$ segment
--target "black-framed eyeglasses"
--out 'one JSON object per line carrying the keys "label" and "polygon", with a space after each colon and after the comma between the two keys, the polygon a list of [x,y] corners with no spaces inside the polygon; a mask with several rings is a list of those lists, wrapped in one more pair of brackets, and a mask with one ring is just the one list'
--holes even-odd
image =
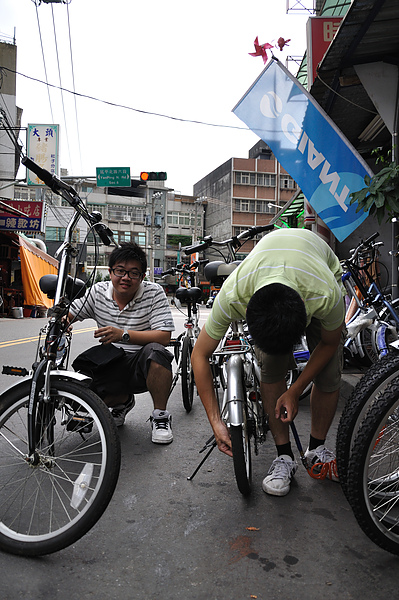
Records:
{"label": "black-framed eyeglasses", "polygon": [[142,277],[142,273],[135,269],[128,271],[120,267],[116,267],[111,269],[112,273],[117,277],[123,277],[127,274],[130,279],[135,280],[139,279]]}

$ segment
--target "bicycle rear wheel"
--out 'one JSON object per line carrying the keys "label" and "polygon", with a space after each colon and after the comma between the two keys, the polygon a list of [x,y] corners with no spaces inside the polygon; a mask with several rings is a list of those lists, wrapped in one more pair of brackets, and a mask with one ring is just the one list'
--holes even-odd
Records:
{"label": "bicycle rear wheel", "polygon": [[230,425],[230,434],[233,457],[234,471],[237,484],[239,490],[244,496],[248,496],[251,492],[252,486],[252,467],[251,456],[250,437],[248,427],[246,406],[243,406],[243,421],[241,425]]}
{"label": "bicycle rear wheel", "polygon": [[117,430],[108,409],[93,392],[74,382],[63,380],[51,381],[51,401],[47,406],[40,403],[38,407],[36,429],[40,442],[36,445],[37,465],[27,461],[28,450],[27,420],[30,386],[30,381],[25,381],[6,392],[0,403],[0,548],[10,553],[28,556],[48,554],[62,549],[77,541],[98,521],[111,499],[118,479],[120,464],[120,445]]}
{"label": "bicycle rear wheel", "polygon": [[399,555],[399,384],[397,380],[391,383],[385,391],[379,402],[372,405],[360,427],[354,443],[352,455],[349,463],[347,484],[348,498],[357,520],[364,533],[375,543],[382,548],[394,554]]}
{"label": "bicycle rear wheel", "polygon": [[182,396],[183,404],[186,411],[190,412],[192,408],[194,395],[194,375],[191,363],[191,355],[193,347],[193,342],[192,338],[185,337],[183,341],[182,352],[181,376]]}

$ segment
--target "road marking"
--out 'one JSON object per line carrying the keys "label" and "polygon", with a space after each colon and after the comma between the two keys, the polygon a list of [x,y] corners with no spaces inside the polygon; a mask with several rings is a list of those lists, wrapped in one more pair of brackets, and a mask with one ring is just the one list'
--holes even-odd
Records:
{"label": "road marking", "polygon": [[[39,339],[39,335],[36,336],[27,338],[23,338],[15,340],[7,340],[9,341],[0,342],[0,349],[12,346],[17,345],[33,342],[37,342]],[[78,330],[74,330],[72,333],[74,335],[80,333],[84,333],[96,330],[98,328],[94,327],[87,327],[89,328],[83,328]]]}

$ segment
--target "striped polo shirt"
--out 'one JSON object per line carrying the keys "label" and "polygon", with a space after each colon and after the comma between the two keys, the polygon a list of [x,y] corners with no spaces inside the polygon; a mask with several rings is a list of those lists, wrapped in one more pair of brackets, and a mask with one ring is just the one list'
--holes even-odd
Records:
{"label": "striped polo shirt", "polygon": [[221,339],[226,332],[232,320],[245,319],[246,308],[252,295],[263,286],[274,283],[284,284],[298,292],[305,304],[308,325],[312,317],[319,319],[323,328],[330,331],[336,329],[343,323],[345,314],[343,301],[344,289],[341,280],[342,271],[338,258],[327,244],[316,233],[303,229],[281,229],[264,236],[240,265],[231,274],[223,284],[222,288],[217,296],[205,326],[208,334],[214,339]]}
{"label": "striped polo shirt", "polygon": [[[174,324],[170,307],[163,288],[158,284],[147,281],[142,282],[133,299],[121,310],[113,299],[113,287],[111,281],[97,283],[87,292],[83,298],[75,300],[70,307],[70,312],[79,321],[90,318],[95,320],[99,328],[109,326],[128,329],[136,331],[158,330],[167,331],[174,331]],[[114,343],[115,346],[120,347],[127,351],[138,351],[142,346],[133,344]]]}

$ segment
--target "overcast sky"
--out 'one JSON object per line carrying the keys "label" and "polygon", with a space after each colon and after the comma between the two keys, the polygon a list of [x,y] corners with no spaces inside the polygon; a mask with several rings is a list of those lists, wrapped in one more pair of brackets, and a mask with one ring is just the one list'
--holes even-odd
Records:
{"label": "overcast sky", "polygon": [[[306,43],[306,22],[311,14],[304,12],[286,12],[286,0],[204,0],[200,3],[176,0],[70,0],[70,5],[41,3],[37,8],[33,0],[0,0],[0,37],[2,41],[13,37],[15,27],[17,55],[17,105],[23,109],[22,125],[26,127],[28,123],[55,123],[60,125],[60,166],[73,175],[95,176],[96,167],[130,167],[132,177],[145,170],[168,171],[167,185],[185,194],[193,194],[193,184],[231,157],[247,157],[249,148],[259,139],[230,111],[264,69],[262,58],[248,55],[254,51],[254,40],[257,35],[260,43],[276,44],[279,37],[292,40],[282,51],[274,48],[274,53],[284,64],[287,56],[303,56]],[[288,68],[296,75],[297,65],[289,61]],[[24,132],[21,137],[25,146],[26,138]],[[47,82],[54,87],[48,91]]]}

